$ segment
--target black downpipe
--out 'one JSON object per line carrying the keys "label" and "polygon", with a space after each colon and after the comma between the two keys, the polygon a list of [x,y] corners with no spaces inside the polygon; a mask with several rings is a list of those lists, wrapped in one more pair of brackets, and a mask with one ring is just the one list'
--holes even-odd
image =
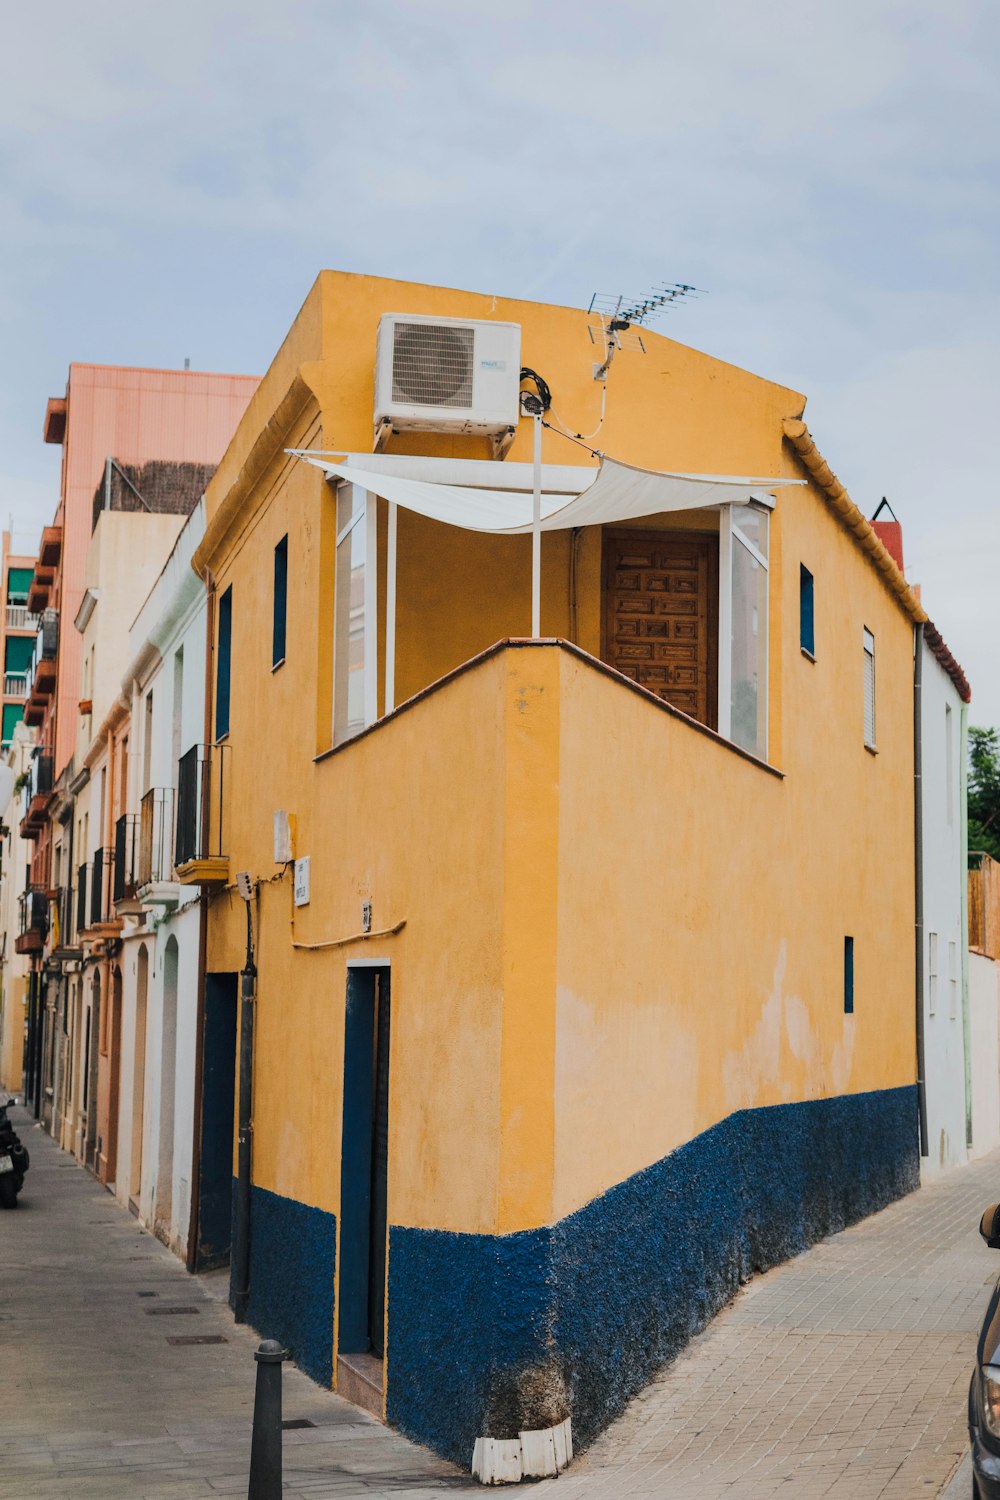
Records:
{"label": "black downpipe", "polygon": [[915,873],[916,1047],[920,1153],[925,1158],[929,1156],[925,1069],[924,1003],[924,922],[922,780],[922,671],[923,625],[917,622],[914,627],[914,823],[915,843],[914,866]]}
{"label": "black downpipe", "polygon": [[33,972],[35,996],[35,1012],[36,1018],[34,1068],[34,1098],[33,1111],[35,1119],[40,1119],[42,1110],[42,1086],[44,1066],[44,1053],[45,1031],[44,1019],[45,1011],[43,995],[42,974],[40,968],[35,968]]}
{"label": "black downpipe", "polygon": [[239,1048],[239,1101],[235,1238],[233,1259],[234,1311],[235,1321],[246,1322],[249,1297],[252,1113],[253,1050],[256,973],[254,958],[251,901],[247,899],[247,940],[246,963],[241,975],[240,1037]]}

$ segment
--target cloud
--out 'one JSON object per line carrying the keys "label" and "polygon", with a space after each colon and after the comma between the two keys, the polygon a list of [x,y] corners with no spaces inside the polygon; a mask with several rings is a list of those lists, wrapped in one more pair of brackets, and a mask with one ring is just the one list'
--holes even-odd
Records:
{"label": "cloud", "polygon": [[[985,439],[997,392],[988,351],[1000,323],[997,180],[1000,104],[994,84],[1000,9],[976,0],[771,0],[765,10],[732,0],[551,3],[439,0],[357,7],[340,0],[291,0],[281,7],[189,0],[156,9],[107,0],[12,9],[0,63],[0,218],[5,226],[0,331],[8,358],[0,437],[13,486],[51,483],[37,435],[45,395],[61,387],[70,358],[180,364],[185,352],[216,368],[263,369],[315,273],[323,264],[584,304],[593,291],[640,293],[657,280],[692,280],[711,294],[667,320],[664,331],[810,394],[809,422],[857,499],[895,495],[944,635],[989,639],[989,593],[973,594],[991,547],[992,462]],[[983,655],[982,691],[1000,723],[1000,676]]]}

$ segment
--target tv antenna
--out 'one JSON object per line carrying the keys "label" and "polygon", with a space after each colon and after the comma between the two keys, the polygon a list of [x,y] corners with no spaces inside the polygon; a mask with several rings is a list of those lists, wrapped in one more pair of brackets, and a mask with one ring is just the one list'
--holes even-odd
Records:
{"label": "tv antenna", "polygon": [[593,379],[604,382],[618,348],[636,348],[645,353],[641,330],[656,318],[665,314],[674,306],[689,299],[706,294],[704,290],[687,283],[675,283],[668,286],[655,286],[646,296],[635,298],[594,293],[588,308],[588,329],[592,342],[603,347],[602,363],[594,365]]}

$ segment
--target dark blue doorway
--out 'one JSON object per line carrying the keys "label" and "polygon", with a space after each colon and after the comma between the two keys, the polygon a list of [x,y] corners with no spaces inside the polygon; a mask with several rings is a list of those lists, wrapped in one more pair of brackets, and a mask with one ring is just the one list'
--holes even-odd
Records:
{"label": "dark blue doorway", "polygon": [[339,1347],[341,1353],[370,1353],[381,1359],[384,1354],[384,1311],[386,1268],[390,993],[389,967],[349,969],[347,983],[342,1140]]}
{"label": "dark blue doorway", "polygon": [[239,976],[235,973],[206,974],[205,1012],[203,1042],[203,1089],[201,1123],[198,1228],[195,1269],[200,1271],[226,1265],[230,1259],[232,1212],[234,1123],[238,996]]}

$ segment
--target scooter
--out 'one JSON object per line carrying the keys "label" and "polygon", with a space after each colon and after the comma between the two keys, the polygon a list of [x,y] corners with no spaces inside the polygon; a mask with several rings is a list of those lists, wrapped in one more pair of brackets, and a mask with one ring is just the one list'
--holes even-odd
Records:
{"label": "scooter", "polygon": [[10,1098],[5,1105],[0,1105],[0,1205],[7,1210],[17,1208],[17,1196],[23,1186],[24,1176],[29,1166],[29,1155],[9,1120],[7,1112],[8,1108],[17,1102]]}

